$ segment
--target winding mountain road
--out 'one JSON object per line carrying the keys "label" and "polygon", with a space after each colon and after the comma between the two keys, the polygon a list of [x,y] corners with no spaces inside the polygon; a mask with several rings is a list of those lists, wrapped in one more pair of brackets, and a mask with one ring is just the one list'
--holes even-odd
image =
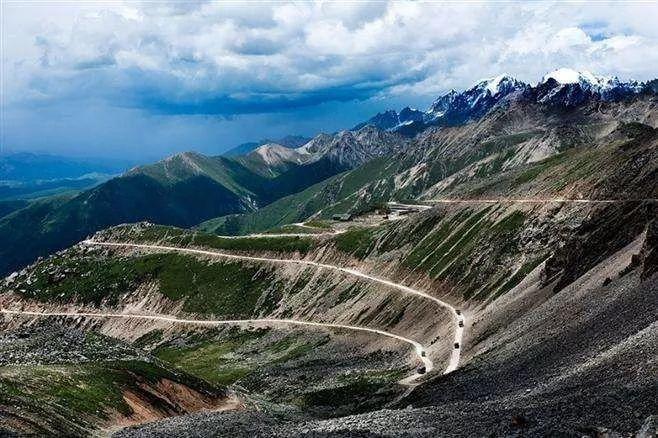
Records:
{"label": "winding mountain road", "polygon": [[444,371],[444,375],[457,369],[461,355],[461,347],[464,331],[465,317],[450,304],[424,292],[389,280],[364,273],[355,269],[325,264],[307,260],[270,258],[244,255],[190,248],[183,248],[174,246],[156,245],[140,243],[116,242],[103,242],[92,240],[84,240],[82,244],[89,245],[144,249],[160,251],[169,251],[239,260],[247,260],[259,262],[286,264],[293,264],[314,267],[343,273],[357,277],[373,283],[381,284],[403,292],[412,295],[431,301],[448,310],[452,316],[455,326],[454,344],[459,344],[460,348],[453,348],[448,365]]}
{"label": "winding mountain road", "polygon": [[[272,258],[233,254],[222,252],[160,245],[119,242],[105,242],[90,240],[84,240],[83,244],[90,245],[114,247],[135,248],[160,251],[169,251],[241,260],[283,264],[292,264],[315,267],[343,273],[375,283],[396,289],[403,292],[435,303],[449,311],[454,323],[454,334],[453,343],[459,344],[460,348],[450,347],[452,352],[447,366],[444,371],[444,375],[454,371],[459,365],[465,318],[460,312],[450,304],[419,290],[392,281],[367,274],[351,268],[347,268],[306,260]],[[433,369],[433,365],[430,359],[422,356],[421,351],[426,351],[418,342],[382,331],[360,327],[359,330],[375,332],[413,344],[427,371]],[[307,322],[307,325],[322,324]],[[325,324],[328,328],[332,324]],[[358,328],[350,326],[353,330]]]}
{"label": "winding mountain road", "polygon": [[657,198],[620,199],[594,199],[572,198],[499,198],[495,199],[432,199],[422,200],[421,202],[436,204],[457,204],[508,203],[534,204],[535,203],[571,203],[594,204],[608,204],[632,202],[658,202]]}
{"label": "winding mountain road", "polygon": [[[160,245],[117,242],[105,242],[90,240],[84,240],[83,244],[88,245],[144,249],[159,251],[168,251],[242,260],[272,263],[304,265],[339,272],[393,288],[408,294],[428,300],[446,309],[451,313],[454,323],[454,343],[458,343],[461,348],[451,348],[451,354],[449,362],[443,373],[447,374],[455,370],[459,365],[465,318],[451,305],[422,291],[381,278],[366,274],[355,269],[342,267],[305,260],[272,258],[232,254],[222,252]],[[435,368],[433,362],[426,354],[426,349],[418,341],[382,330],[364,327],[339,324],[314,322],[291,319],[275,319],[271,318],[253,319],[211,320],[183,319],[168,315],[156,315],[84,312],[48,312],[13,310],[1,308],[0,313],[44,317],[50,316],[73,317],[141,319],[177,323],[203,325],[235,325],[256,324],[279,325],[298,325],[350,330],[377,334],[404,342],[412,346],[416,355],[422,363],[427,373]],[[408,386],[414,386],[416,380],[423,374],[415,373],[403,379],[399,383]]]}
{"label": "winding mountain road", "polygon": [[[427,357],[423,355],[424,347],[419,343],[411,339],[381,330],[369,328],[339,324],[313,322],[291,319],[275,319],[271,318],[253,319],[211,320],[183,319],[168,315],[156,315],[86,312],[51,312],[12,310],[1,308],[0,313],[14,315],[21,315],[43,317],[61,317],[108,318],[139,319],[184,324],[212,326],[227,325],[256,325],[260,324],[269,325],[296,325],[349,330],[372,333],[392,338],[412,345],[416,354],[428,371],[433,370],[433,362]],[[415,374],[400,381],[400,383],[409,385],[419,376]]]}

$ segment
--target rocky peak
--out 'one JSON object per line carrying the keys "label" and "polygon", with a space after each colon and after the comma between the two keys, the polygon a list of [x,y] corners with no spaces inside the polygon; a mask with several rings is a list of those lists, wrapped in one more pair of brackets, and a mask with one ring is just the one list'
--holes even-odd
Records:
{"label": "rocky peak", "polygon": [[307,154],[294,149],[288,148],[282,145],[274,143],[269,143],[259,147],[249,154],[248,156],[257,157],[262,160],[266,164],[271,166],[280,165],[284,163],[293,163],[300,164],[304,162]]}

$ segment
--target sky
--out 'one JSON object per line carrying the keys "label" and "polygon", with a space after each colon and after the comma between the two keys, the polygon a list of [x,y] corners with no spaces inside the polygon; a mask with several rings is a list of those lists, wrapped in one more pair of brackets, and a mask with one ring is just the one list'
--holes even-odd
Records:
{"label": "sky", "polygon": [[1,0],[1,151],[28,151],[67,155],[151,160],[188,149],[215,155],[243,142],[295,134],[311,135],[348,128],[382,110],[411,106],[424,109],[438,96],[452,89],[465,89],[481,79],[506,73],[529,83],[537,83],[545,73],[560,67],[641,80],[657,78],[658,54],[658,2],[490,2],[350,1],[332,2],[144,1],[134,2]]}

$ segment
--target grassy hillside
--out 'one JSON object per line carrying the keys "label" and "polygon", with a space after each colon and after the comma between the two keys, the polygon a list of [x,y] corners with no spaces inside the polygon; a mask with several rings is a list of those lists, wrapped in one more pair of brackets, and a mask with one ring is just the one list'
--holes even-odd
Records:
{"label": "grassy hillside", "polygon": [[201,230],[221,234],[234,235],[266,230],[271,228],[304,220],[316,214],[322,217],[330,217],[334,213],[342,213],[348,211],[365,211],[384,200],[388,199],[389,193],[384,189],[375,196],[368,198],[366,202],[360,203],[357,191],[366,184],[394,174],[398,167],[391,159],[383,158],[378,158],[358,168],[327,179],[308,188],[298,193],[284,197],[250,214],[236,215],[216,218],[202,223],[197,227]]}
{"label": "grassy hillside", "polygon": [[16,200],[14,201],[0,201],[0,218],[7,215],[12,212],[18,210],[27,206],[28,202],[24,200]]}
{"label": "grassy hillside", "polygon": [[112,225],[141,221],[189,227],[211,218],[252,210],[337,173],[340,169],[323,160],[306,166],[298,166],[274,178],[266,178],[254,172],[232,159],[221,157],[206,157],[192,152],[174,156],[155,164],[134,169],[125,175],[78,194],[41,199],[22,209],[9,208],[9,203],[5,214],[0,214],[0,273],[8,273],[29,263],[39,256],[44,256],[71,245],[88,235]]}
{"label": "grassy hillside", "polygon": [[145,220],[176,225],[189,226],[215,215],[250,209],[242,198],[207,176],[197,176],[165,185],[148,176],[135,174],[113,179],[102,185],[71,198],[63,197],[49,198],[35,202],[26,207],[0,219],[0,272],[6,273],[30,262],[37,257],[46,255],[70,245],[99,230],[115,224]]}

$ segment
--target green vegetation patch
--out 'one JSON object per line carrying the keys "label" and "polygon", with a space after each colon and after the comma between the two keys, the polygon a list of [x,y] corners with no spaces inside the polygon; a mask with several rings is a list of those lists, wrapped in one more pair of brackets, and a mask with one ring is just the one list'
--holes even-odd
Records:
{"label": "green vegetation patch", "polygon": [[246,362],[236,359],[233,354],[240,347],[262,337],[267,333],[269,329],[262,329],[250,331],[233,327],[219,337],[213,332],[188,338],[186,344],[181,346],[171,343],[159,347],[153,352],[158,358],[171,364],[191,374],[213,383],[223,385],[228,385],[233,383],[249,374],[251,368],[245,364]]}
{"label": "green vegetation patch", "polygon": [[421,269],[427,270],[430,276],[435,277],[441,274],[444,268],[453,260],[462,254],[466,248],[473,240],[488,224],[484,217],[490,209],[490,206],[484,209],[474,213],[464,221],[458,229],[441,242],[426,260],[420,265]]}
{"label": "green vegetation patch", "polygon": [[[192,245],[204,246],[210,248],[237,251],[267,251],[288,253],[293,252],[306,253],[314,247],[315,239],[301,236],[287,237],[266,236],[258,237],[228,238],[201,232],[160,225],[150,225],[145,227],[120,226],[113,228],[114,233],[113,240],[127,240],[144,243],[155,243],[186,247]],[[291,233],[294,230],[286,230]],[[313,230],[309,230],[311,235]]]}
{"label": "green vegetation patch", "polygon": [[92,303],[97,305],[104,301],[110,304],[116,304],[118,296],[128,291],[137,282],[139,274],[136,268],[129,259],[99,259],[87,257],[81,258],[62,256],[54,256],[45,263],[37,265],[32,276],[28,279],[18,278],[16,282],[16,289],[24,296],[42,301],[54,301],[67,302],[74,298],[86,303]]}
{"label": "green vegetation patch", "polygon": [[402,263],[406,266],[415,269],[420,267],[428,256],[433,253],[436,249],[459,225],[470,214],[470,210],[462,210],[454,217],[446,220],[441,223],[438,229],[427,234],[414,248],[406,257]]}
{"label": "green vegetation patch", "polygon": [[237,382],[257,370],[262,370],[273,365],[285,363],[302,357],[328,341],[328,336],[319,340],[311,341],[305,340],[302,336],[291,334],[273,342],[268,343],[262,339],[269,329],[244,330],[234,327],[222,333],[211,332],[197,337],[193,336],[186,339],[184,343],[174,342],[159,346],[154,352],[157,357],[193,375],[216,384],[227,385]]}
{"label": "green vegetation patch", "polygon": [[492,231],[496,233],[508,233],[513,232],[517,230],[522,227],[524,223],[526,218],[526,214],[524,212],[517,210],[502,219],[498,222],[492,227]]}
{"label": "green vegetation patch", "polygon": [[381,389],[381,384],[370,381],[366,379],[358,379],[343,386],[335,387],[313,391],[305,393],[300,397],[298,402],[301,406],[306,408],[319,406],[338,407],[351,404],[355,404],[361,401],[364,401],[371,397]]}
{"label": "green vegetation patch", "polygon": [[290,335],[281,340],[267,347],[267,351],[274,356],[272,363],[285,363],[302,357],[314,350],[316,348],[328,342],[330,338],[326,337],[318,342],[309,342],[294,335]]}
{"label": "green vegetation patch", "polygon": [[275,286],[272,272],[261,267],[252,267],[239,262],[224,261],[210,264],[193,256],[174,253],[161,253],[134,257],[97,259],[88,257],[78,258],[59,256],[51,260],[49,265],[37,267],[29,285],[26,279],[16,289],[25,296],[43,301],[68,301],[75,299],[81,302],[99,304],[104,301],[114,305],[121,294],[131,291],[140,283],[152,281],[158,283],[160,293],[173,300],[184,300],[183,310],[196,313],[209,313],[226,316],[251,316],[261,295],[268,291],[273,292],[266,303],[270,308],[276,305],[280,297]]}
{"label": "green vegetation patch", "polygon": [[260,268],[247,266],[238,262],[226,262],[209,264],[199,260],[192,256],[169,253],[151,255],[139,258],[136,262],[136,269],[152,274],[159,282],[161,293],[173,300],[185,299],[183,310],[196,313],[208,313],[227,316],[248,316],[253,314],[259,297],[270,287],[273,280],[272,273]]}
{"label": "green vegetation patch", "polygon": [[197,245],[212,248],[239,251],[262,251],[281,252],[288,253],[292,252],[307,253],[314,247],[315,243],[314,239],[299,236],[289,237],[256,237],[234,238],[224,238],[208,234],[196,234],[191,242]]}
{"label": "green vegetation patch", "polygon": [[327,221],[319,219],[313,219],[304,223],[306,226],[311,227],[329,230],[332,228],[331,224]]}
{"label": "green vegetation patch", "polygon": [[521,172],[510,184],[514,187],[519,186],[534,180],[541,174],[565,161],[571,154],[568,151],[548,158],[531,165],[531,167]]}

